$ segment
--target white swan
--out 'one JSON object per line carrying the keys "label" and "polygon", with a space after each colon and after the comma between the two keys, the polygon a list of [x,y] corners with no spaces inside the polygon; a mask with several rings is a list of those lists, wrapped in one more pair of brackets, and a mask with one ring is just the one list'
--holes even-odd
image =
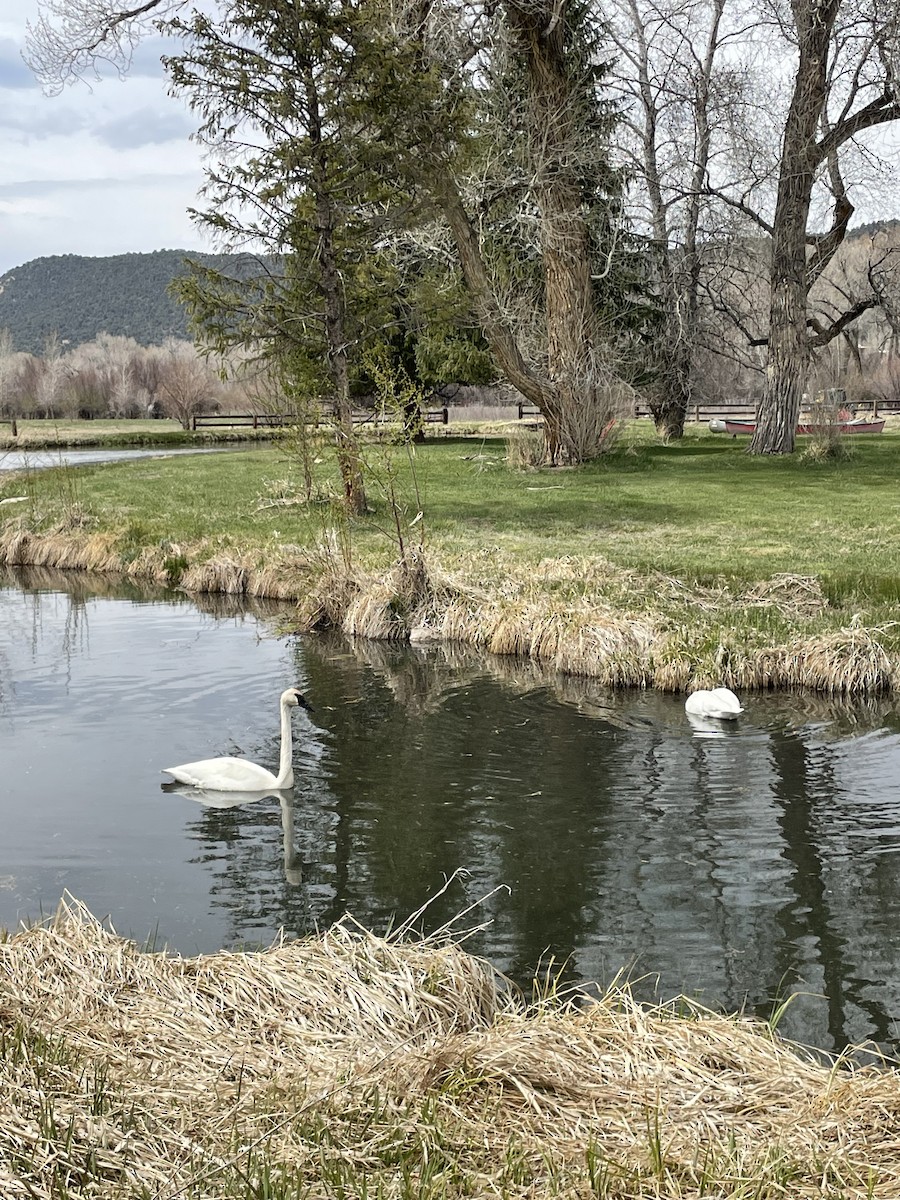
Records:
{"label": "white swan", "polygon": [[698,690],[689,695],[685,704],[685,710],[687,714],[697,716],[718,719],[734,719],[742,713],[743,709],[737,695],[728,688],[717,688],[712,690]]}
{"label": "white swan", "polygon": [[311,712],[310,706],[297,688],[290,688],[283,692],[280,698],[281,730],[281,746],[279,772],[277,776],[265,768],[243,759],[227,756],[193,762],[166,768],[163,772],[173,776],[176,781],[194,788],[220,792],[263,792],[269,789],[285,789],[293,786],[291,708],[299,706]]}

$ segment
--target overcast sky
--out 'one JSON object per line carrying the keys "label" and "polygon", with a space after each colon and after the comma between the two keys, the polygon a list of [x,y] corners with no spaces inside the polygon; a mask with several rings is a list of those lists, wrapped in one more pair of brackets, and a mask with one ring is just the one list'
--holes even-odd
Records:
{"label": "overcast sky", "polygon": [[[98,83],[79,83],[55,97],[45,96],[21,58],[27,22],[37,17],[37,0],[0,0],[0,274],[35,257],[72,253],[95,256],[160,249],[210,249],[190,221],[185,210],[195,202],[202,177],[199,148],[188,139],[196,123],[182,102],[169,97],[159,57],[164,45],[160,38],[140,44],[131,73],[123,82],[112,76]],[[857,209],[853,223],[900,215],[897,178],[898,136],[878,136],[886,162],[878,179],[852,193]]]}
{"label": "overcast sky", "polygon": [[56,97],[45,96],[21,58],[27,22],[37,16],[37,0],[0,0],[0,274],[35,257],[72,253],[95,256],[168,248],[209,249],[187,217],[186,208],[195,202],[201,176],[199,149],[188,138],[196,123],[182,102],[169,97],[159,57],[163,43],[144,42],[138,52],[132,72],[124,82],[112,77],[98,83],[74,85]]}

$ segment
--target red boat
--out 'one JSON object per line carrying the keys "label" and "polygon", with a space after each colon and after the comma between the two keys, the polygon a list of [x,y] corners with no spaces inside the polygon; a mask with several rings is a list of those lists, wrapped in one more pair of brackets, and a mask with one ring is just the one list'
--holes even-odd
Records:
{"label": "red boat", "polygon": [[[799,423],[796,430],[798,435],[834,431],[844,434],[877,434],[883,431],[885,423],[884,419],[851,419],[833,424],[811,423]],[[712,432],[724,432],[734,436],[743,434],[752,435],[756,429],[756,422],[726,419],[709,421],[709,427]]]}

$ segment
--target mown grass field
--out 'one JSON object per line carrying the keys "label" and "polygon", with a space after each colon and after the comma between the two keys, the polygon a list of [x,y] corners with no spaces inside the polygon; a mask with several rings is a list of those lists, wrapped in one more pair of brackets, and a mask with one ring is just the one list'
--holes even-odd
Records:
{"label": "mown grass field", "polygon": [[[535,627],[545,617],[567,625],[558,637],[582,636],[592,613],[610,626],[629,621],[640,643],[631,653],[654,658],[648,667],[595,672],[613,682],[648,682],[677,687],[730,671],[745,686],[804,682],[827,687],[827,676],[786,677],[783,664],[766,676],[758,656],[775,648],[783,657],[798,643],[864,629],[868,640],[852,636],[853,674],[834,679],[836,690],[892,690],[893,660],[900,647],[895,619],[900,587],[900,491],[896,488],[900,431],[850,441],[848,458],[816,463],[799,453],[789,458],[750,458],[743,442],[694,427],[680,444],[659,445],[646,425],[633,424],[607,458],[577,469],[515,470],[507,462],[507,441],[496,435],[428,440],[413,451],[371,443],[366,446],[370,514],[349,521],[340,514],[339,484],[328,445],[314,449],[312,499],[306,503],[298,454],[289,438],[241,451],[0,477],[0,497],[27,494],[28,500],[11,506],[4,537],[21,530],[70,546],[102,543],[102,556],[61,563],[145,572],[193,587],[217,588],[215,569],[191,580],[190,570],[223,558],[240,562],[245,579],[267,577],[247,589],[287,595],[310,593],[312,572],[384,578],[398,559],[400,541],[416,549],[458,601],[460,589],[508,621],[516,608]],[[528,637],[517,625],[508,643],[493,630],[460,635],[501,651],[529,653]],[[438,625],[437,611],[415,614],[416,597],[404,598],[406,624]],[[843,649],[826,649],[834,671]],[[657,671],[664,658],[677,665],[669,675]],[[460,634],[460,625],[450,620],[443,635]],[[386,634],[383,615],[373,632]],[[361,617],[352,631],[367,632]]]}

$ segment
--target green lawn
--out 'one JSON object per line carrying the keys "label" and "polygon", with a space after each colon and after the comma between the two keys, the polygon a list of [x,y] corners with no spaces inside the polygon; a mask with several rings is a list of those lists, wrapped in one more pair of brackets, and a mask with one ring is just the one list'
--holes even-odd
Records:
{"label": "green lawn", "polygon": [[556,613],[575,606],[617,612],[631,620],[649,614],[658,628],[692,630],[683,640],[709,654],[729,637],[755,649],[854,626],[879,627],[882,645],[900,644],[892,625],[900,589],[900,490],[897,486],[900,433],[854,439],[850,457],[832,462],[747,456],[745,442],[693,428],[682,442],[666,446],[653,442],[646,427],[634,425],[609,457],[578,469],[520,471],[509,468],[503,438],[435,439],[417,447],[411,459],[403,449],[368,445],[370,515],[346,523],[338,514],[339,487],[328,447],[317,450],[315,501],[303,504],[298,459],[284,442],[215,455],[158,459],[12,477],[0,475],[0,497],[27,493],[31,502],[12,506],[7,521],[46,534],[75,538],[101,535],[117,547],[126,566],[154,548],[187,564],[228,552],[259,571],[335,542],[329,531],[339,527],[343,562],[368,573],[385,573],[398,556],[394,508],[402,511],[401,526],[422,509],[423,517],[405,535],[413,545],[422,541],[428,565],[495,599]]}

